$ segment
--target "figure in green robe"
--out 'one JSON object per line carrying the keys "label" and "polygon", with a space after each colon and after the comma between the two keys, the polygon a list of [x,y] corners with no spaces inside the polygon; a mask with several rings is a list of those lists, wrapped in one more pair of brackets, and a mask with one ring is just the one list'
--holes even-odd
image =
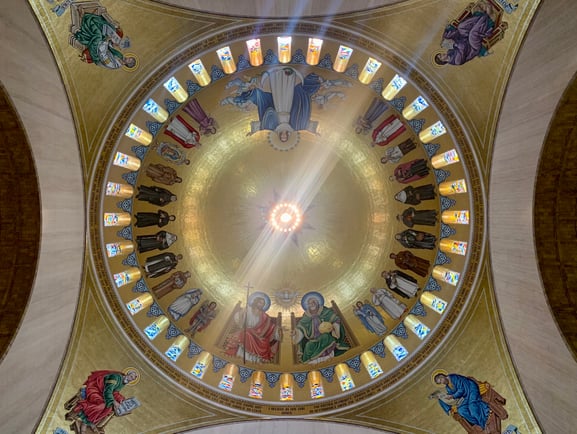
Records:
{"label": "figure in green robe", "polygon": [[86,47],[82,54],[82,60],[109,69],[118,69],[124,66],[131,68],[135,66],[136,60],[134,57],[125,57],[121,50],[119,49],[129,47],[129,40],[123,37],[122,31],[100,15],[85,13],[82,18],[80,29],[74,33],[74,38]]}
{"label": "figure in green robe", "polygon": [[340,318],[333,309],[324,306],[324,299],[321,294],[314,292],[309,292],[303,296],[301,304],[305,312],[303,316],[298,322],[295,329],[292,333],[293,339],[293,343],[297,344],[299,360],[303,363],[313,364],[322,362],[331,358],[342,354],[351,347],[346,340],[345,329],[341,322]]}

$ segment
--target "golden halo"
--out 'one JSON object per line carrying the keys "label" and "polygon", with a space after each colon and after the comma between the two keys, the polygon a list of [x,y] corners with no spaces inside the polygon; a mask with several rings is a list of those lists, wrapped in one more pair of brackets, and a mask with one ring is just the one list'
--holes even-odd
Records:
{"label": "golden halo", "polygon": [[129,67],[123,64],[122,69],[129,72],[133,72],[137,70],[140,64],[140,62],[138,56],[134,53],[128,52],[123,54],[125,58],[130,58],[128,57],[134,58],[135,62],[134,66],[133,67]]}
{"label": "golden halo", "polygon": [[436,55],[440,54],[444,54],[447,52],[443,50],[437,50],[433,52],[431,58],[431,64],[436,68],[443,68],[447,66],[448,64],[443,65],[439,65],[435,60]]}
{"label": "golden halo", "polygon": [[442,369],[437,369],[431,373],[431,381],[434,385],[438,387],[442,387],[442,385],[437,384],[435,381],[435,377],[440,374],[447,376],[448,376],[448,372],[446,370]]}
{"label": "golden halo", "polygon": [[126,375],[131,372],[133,372],[136,374],[136,378],[127,384],[128,385],[133,386],[139,383],[140,379],[141,379],[141,375],[138,369],[134,367],[127,367],[121,372],[125,375]]}
{"label": "golden halo", "polygon": [[275,149],[281,151],[288,151],[296,147],[300,140],[300,136],[298,131],[290,131],[289,139],[285,142],[281,141],[278,135],[278,131],[269,131],[268,137],[268,141],[271,146]]}

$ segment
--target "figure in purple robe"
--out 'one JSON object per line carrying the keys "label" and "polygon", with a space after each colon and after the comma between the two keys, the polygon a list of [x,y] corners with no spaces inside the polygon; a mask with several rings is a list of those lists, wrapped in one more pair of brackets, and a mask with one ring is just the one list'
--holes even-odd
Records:
{"label": "figure in purple robe", "polygon": [[382,98],[375,97],[366,111],[363,116],[358,118],[356,122],[355,131],[356,134],[367,134],[373,127],[373,123],[386,111],[388,107],[387,103],[382,100]]}
{"label": "figure in purple robe", "polygon": [[183,111],[192,117],[193,119],[199,123],[199,130],[202,135],[208,135],[215,134],[217,130],[215,123],[214,118],[208,116],[196,98],[194,98],[185,105]]}
{"label": "figure in purple robe", "polygon": [[443,36],[443,41],[442,46],[448,49],[446,53],[440,53],[435,56],[435,62],[439,65],[451,64],[452,65],[461,65],[477,57],[482,57],[488,54],[487,48],[483,44],[483,40],[490,37],[494,33],[495,23],[490,15],[493,11],[493,7],[487,2],[483,1],[479,1],[472,10],[471,15],[465,18],[455,26],[451,24],[446,27]]}

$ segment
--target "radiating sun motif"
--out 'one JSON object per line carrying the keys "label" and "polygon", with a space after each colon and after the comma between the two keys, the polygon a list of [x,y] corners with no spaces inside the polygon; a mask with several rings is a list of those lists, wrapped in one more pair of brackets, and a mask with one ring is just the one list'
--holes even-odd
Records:
{"label": "radiating sun motif", "polygon": [[269,223],[275,231],[284,232],[291,232],[299,228],[302,222],[303,214],[298,205],[288,202],[282,202],[277,204],[271,209],[268,220]]}

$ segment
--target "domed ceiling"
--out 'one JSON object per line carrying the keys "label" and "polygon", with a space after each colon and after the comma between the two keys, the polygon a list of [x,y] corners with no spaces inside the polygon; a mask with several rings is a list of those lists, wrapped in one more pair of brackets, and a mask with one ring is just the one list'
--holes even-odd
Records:
{"label": "domed ceiling", "polygon": [[[125,134],[111,138],[110,163],[101,185],[100,244],[94,246],[108,269],[110,302],[120,304],[117,316],[140,347],[155,349],[148,357],[178,381],[209,399],[217,392],[228,405],[251,411],[290,414],[304,413],[299,403],[328,399],[350,400],[349,394],[365,395],[397,380],[435,347],[460,308],[446,309],[449,304],[462,305],[467,290],[457,291],[465,273],[470,245],[472,216],[468,172],[462,162],[464,141],[457,145],[448,109],[422,76],[399,69],[400,59],[384,50],[380,56],[359,47],[363,41],[346,34],[350,46],[341,44],[329,30],[322,40],[297,28],[288,40],[284,32],[209,47],[184,64],[176,64],[172,74],[145,83],[146,97],[136,103],[137,110],[129,113]],[[323,406],[308,407],[304,412],[322,412]]]}
{"label": "domed ceiling", "polygon": [[[262,417],[305,417],[331,419],[401,432],[448,432],[474,422],[452,416],[440,391],[449,372],[479,390],[494,408],[480,424],[496,434],[510,411],[512,424],[529,429],[537,425],[526,402],[500,329],[485,238],[485,199],[494,123],[511,65],[501,59],[514,55],[535,7],[498,6],[494,1],[482,0],[476,6],[418,1],[342,16],[259,20],[181,10],[155,3],[133,0],[123,3],[75,2],[37,8],[60,65],[76,120],[85,174],[88,231],[82,293],[68,354],[40,430],[72,421],[76,431],[87,425],[78,402],[83,402],[82,385],[106,371],[136,388],[122,391],[135,415],[112,418],[111,426],[127,432],[170,432]],[[494,30],[482,53],[449,60],[449,38],[432,41],[428,28],[442,35],[467,18],[484,21]],[[100,34],[100,25],[112,29],[102,51],[94,50],[83,32]],[[473,78],[485,86],[468,86]],[[436,27],[427,18],[439,15]],[[484,74],[488,66],[495,79]]]}

